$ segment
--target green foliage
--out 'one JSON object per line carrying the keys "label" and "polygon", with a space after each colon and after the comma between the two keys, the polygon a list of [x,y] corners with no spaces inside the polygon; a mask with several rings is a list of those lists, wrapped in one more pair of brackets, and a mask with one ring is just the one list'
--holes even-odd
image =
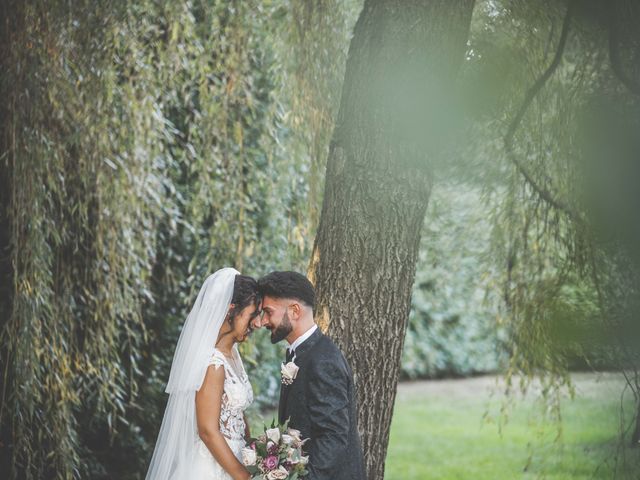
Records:
{"label": "green foliage", "polygon": [[[136,477],[146,470],[166,400],[163,390],[179,330],[199,285],[209,272],[231,264],[248,274],[259,275],[277,267],[303,270],[312,241],[305,218],[308,207],[305,160],[286,154],[287,142],[301,141],[285,122],[289,109],[281,90],[277,46],[273,25],[282,25],[286,2],[179,2],[159,1],[90,3],[42,2],[34,1],[7,5],[15,31],[3,33],[2,95],[8,99],[8,116],[3,125],[3,172],[10,172],[11,201],[8,212],[12,258],[12,304],[3,333],[3,366],[8,375],[2,401],[3,464],[10,461],[11,476],[23,478]],[[277,393],[277,351],[261,332],[243,350],[259,398],[271,404]]]}
{"label": "green foliage", "polygon": [[412,300],[412,306],[402,358],[402,375],[409,378],[468,375],[496,371],[504,361],[506,352],[501,342],[504,336],[498,325],[498,302],[494,281],[497,276],[496,268],[488,255],[491,226],[484,212],[480,192],[471,184],[439,184],[434,188],[424,228]]}
{"label": "green foliage", "polygon": [[[275,268],[305,271],[317,222],[322,189],[322,171],[337,106],[350,32],[361,2],[218,1],[114,0],[106,2],[8,1],[0,9],[5,16],[0,32],[0,114],[0,229],[2,273],[0,306],[2,389],[0,412],[0,469],[15,478],[140,478],[147,466],[167,399],[163,392],[179,330],[205,275],[227,264],[255,277]],[[448,183],[435,189],[424,233],[403,360],[404,377],[466,375],[500,368],[504,354],[509,355],[509,380],[519,374],[524,387],[539,374],[556,418],[569,367],[576,364],[637,366],[638,347],[626,345],[638,303],[638,275],[628,251],[596,238],[584,192],[589,180],[579,159],[579,114],[594,92],[612,92],[625,106],[629,95],[603,65],[607,55],[603,32],[593,26],[593,12],[577,17],[560,65],[540,90],[513,135],[512,157],[502,141],[525,93],[552,59],[566,6],[552,2],[481,2],[476,6],[467,61],[461,79],[471,116],[470,141],[441,166]],[[276,399],[281,352],[270,344],[268,332],[257,332],[242,350],[259,401],[255,408],[272,406]]]}
{"label": "green foliage", "polygon": [[[160,208],[155,199],[161,186],[150,172],[150,159],[162,154],[157,132],[141,128],[155,119],[156,110],[146,98],[132,97],[126,89],[119,89],[122,99],[112,97],[117,80],[109,71],[110,59],[100,50],[102,43],[111,43],[112,26],[121,12],[117,7],[104,14],[89,5],[77,5],[73,13],[64,2],[14,5],[14,25],[7,62],[2,79],[2,89],[11,106],[5,126],[12,133],[3,149],[11,174],[11,202],[8,208],[11,227],[13,294],[10,318],[2,332],[7,348],[7,374],[3,400],[3,432],[11,430],[12,472],[28,478],[69,478],[87,474],[80,424],[100,420],[105,429],[113,432],[127,405],[137,394],[136,376],[140,347],[146,335],[138,300],[150,273],[148,257],[153,253],[153,225]],[[74,16],[85,19],[85,28],[79,28]]]}
{"label": "green foliage", "polygon": [[309,189],[309,200],[303,213],[306,218],[300,218],[301,235],[314,236],[318,224],[324,183],[324,169],[330,140],[339,104],[350,36],[363,2],[359,0],[340,1],[336,0],[318,0],[311,2],[289,2],[289,12],[283,7],[279,10],[282,14],[281,33],[276,37],[284,48],[279,48],[278,64],[284,67],[281,71],[283,88],[281,95],[292,108],[283,123],[295,134],[287,146],[289,154],[301,158],[307,167],[303,178]]}
{"label": "green foliage", "polygon": [[[625,348],[623,316],[635,311],[632,292],[620,303],[616,291],[636,292],[637,276],[622,273],[635,259],[617,243],[615,229],[601,236],[592,207],[594,186],[604,186],[594,175],[582,129],[582,117],[594,99],[610,98],[630,107],[638,103],[607,65],[609,53],[607,33],[599,18],[610,13],[606,6],[579,2],[540,2],[480,2],[472,29],[470,55],[463,83],[476,84],[484,95],[489,72],[500,72],[498,83],[488,89],[487,101],[476,103],[475,118],[482,120],[471,128],[472,138],[458,167],[485,187],[491,210],[493,256],[504,266],[498,279],[504,300],[502,318],[508,334],[509,357],[508,386],[516,375],[520,389],[526,390],[534,380],[542,381],[541,395],[549,407],[545,412],[561,424],[561,400],[567,390],[574,394],[568,369],[576,364],[629,368],[629,387],[638,392],[638,348]],[[626,146],[620,143],[599,159],[598,172],[617,168]],[[603,204],[619,193],[609,185],[595,203]]]}

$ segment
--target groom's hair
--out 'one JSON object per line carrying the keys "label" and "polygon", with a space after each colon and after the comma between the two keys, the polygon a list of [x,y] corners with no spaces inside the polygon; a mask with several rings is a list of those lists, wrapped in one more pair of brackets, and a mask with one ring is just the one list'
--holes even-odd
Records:
{"label": "groom's hair", "polygon": [[314,288],[310,281],[303,275],[299,273],[291,271],[275,271],[270,273],[258,280],[258,290],[261,297],[268,296],[279,299],[284,298],[291,298],[300,301],[313,309],[315,306],[315,293]]}

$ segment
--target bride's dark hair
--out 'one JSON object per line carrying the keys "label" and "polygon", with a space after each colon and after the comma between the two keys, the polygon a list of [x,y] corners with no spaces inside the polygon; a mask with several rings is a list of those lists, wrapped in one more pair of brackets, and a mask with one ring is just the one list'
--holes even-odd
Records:
{"label": "bride's dark hair", "polygon": [[260,302],[260,297],[258,293],[258,288],[257,281],[252,277],[244,275],[236,275],[234,283],[234,287],[231,302],[234,306],[230,311],[228,320],[232,325],[236,316],[246,307],[252,304],[257,308]]}

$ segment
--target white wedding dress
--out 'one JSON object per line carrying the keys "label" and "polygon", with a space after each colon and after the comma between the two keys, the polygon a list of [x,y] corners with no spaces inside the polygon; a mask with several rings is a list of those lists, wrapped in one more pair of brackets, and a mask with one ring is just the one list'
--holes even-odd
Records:
{"label": "white wedding dress", "polygon": [[231,303],[235,279],[239,272],[232,268],[222,268],[206,278],[189,313],[181,331],[176,348],[167,385],[165,390],[169,395],[158,437],[145,480],[227,480],[231,478],[215,460],[198,435],[195,399],[196,393],[202,386],[208,367],[214,365],[225,370],[224,390],[219,421],[221,431],[234,454],[239,460],[244,443],[244,426],[243,412],[253,400],[253,392],[235,344],[232,350],[232,358],[228,358],[214,348],[221,328],[227,316]]}
{"label": "white wedding dress", "polygon": [[[216,349],[209,361],[209,365],[214,365],[218,368],[223,366],[225,373],[224,390],[219,423],[221,432],[235,456],[241,461],[241,452],[245,444],[245,425],[243,413],[253,401],[253,391],[240,357],[235,347],[233,351],[233,367],[232,360],[226,357],[223,353]],[[196,442],[196,454],[193,469],[193,480],[232,480],[231,476],[219,465],[205,444],[198,438]]]}

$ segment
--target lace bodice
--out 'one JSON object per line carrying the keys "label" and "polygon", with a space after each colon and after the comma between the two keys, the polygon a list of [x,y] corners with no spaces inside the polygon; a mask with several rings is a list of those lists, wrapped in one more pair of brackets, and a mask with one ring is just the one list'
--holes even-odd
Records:
{"label": "lace bodice", "polygon": [[222,366],[225,370],[224,391],[221,408],[220,417],[220,432],[229,439],[234,440],[244,440],[245,428],[243,413],[253,401],[253,391],[247,375],[239,355],[235,353],[235,363],[238,371],[232,366],[231,361],[223,353],[216,349],[208,364],[218,367]]}
{"label": "lace bodice", "polygon": [[[233,361],[216,349],[209,360],[209,365],[213,365],[217,368],[223,367],[225,372],[224,386],[219,423],[220,431],[226,439],[227,443],[238,460],[241,460],[241,452],[245,444],[245,427],[243,412],[253,402],[253,391],[239,355],[235,350]],[[198,454],[195,458],[191,480],[232,480],[232,478],[216,460],[202,440],[199,437],[196,441],[196,450]]]}

